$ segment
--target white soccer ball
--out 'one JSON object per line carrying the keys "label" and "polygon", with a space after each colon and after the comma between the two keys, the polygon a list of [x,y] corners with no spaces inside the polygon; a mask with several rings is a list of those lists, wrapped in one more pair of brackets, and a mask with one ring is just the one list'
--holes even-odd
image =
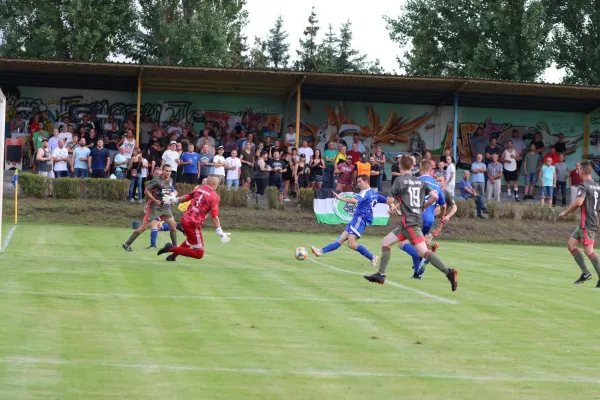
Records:
{"label": "white soccer ball", "polygon": [[303,247],[299,247],[295,249],[294,254],[295,258],[300,261],[304,260],[308,257],[308,253],[306,249]]}

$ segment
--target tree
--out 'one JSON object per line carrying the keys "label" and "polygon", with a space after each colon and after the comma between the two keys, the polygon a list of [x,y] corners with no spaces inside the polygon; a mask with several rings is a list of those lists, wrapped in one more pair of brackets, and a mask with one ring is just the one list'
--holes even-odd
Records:
{"label": "tree", "polygon": [[268,68],[269,63],[269,59],[266,53],[267,49],[267,43],[259,38],[255,37],[254,45],[249,51],[247,66],[252,69],[259,69],[263,70]]}
{"label": "tree", "polygon": [[309,24],[303,31],[305,39],[300,39],[300,50],[296,50],[298,57],[296,64],[296,68],[303,71],[318,71],[320,66],[318,54],[319,48],[317,41],[317,36],[319,29],[317,17],[313,6],[308,20]]}
{"label": "tree", "polygon": [[534,80],[540,77],[549,64],[551,54],[548,48],[548,39],[552,24],[548,7],[547,0],[500,0],[496,1],[460,0],[449,2],[442,0],[408,0],[401,15],[396,19],[384,17],[387,22],[391,39],[397,42],[401,48],[409,47],[403,58],[399,58],[400,67],[405,69],[407,73],[415,75],[454,76],[516,80]]}
{"label": "tree", "polygon": [[283,19],[281,15],[277,19],[274,27],[270,29],[268,38],[266,43],[269,60],[273,67],[277,69],[282,68],[286,68],[290,58],[289,51],[289,44],[287,41],[288,34],[283,29]]}
{"label": "tree", "polygon": [[343,73],[356,73],[365,72],[365,63],[366,55],[362,55],[358,50],[352,48],[352,39],[353,37],[351,27],[351,22],[348,20],[340,26],[339,38],[337,42],[337,51],[335,65],[336,72]]}
{"label": "tree", "polygon": [[319,64],[321,72],[336,72],[336,63],[337,49],[338,39],[333,29],[331,24],[329,24],[328,29],[322,42],[319,46],[318,55]]}
{"label": "tree", "polygon": [[54,0],[39,1],[29,0],[5,0],[0,2],[0,29],[3,33],[3,42],[0,46],[0,56],[15,58],[37,58],[61,60],[106,61],[110,55],[127,51],[131,44],[131,39],[136,29],[135,9],[133,0],[117,0],[105,1],[83,0],[74,1]]}
{"label": "tree", "polygon": [[139,63],[194,66],[229,67],[238,62],[237,58],[241,55],[240,45],[243,41],[241,31],[246,22],[247,13],[244,9],[245,0],[139,0],[141,28],[137,35],[135,48],[127,55]]}
{"label": "tree", "polygon": [[600,22],[600,5],[597,1],[587,0],[580,1],[566,0],[553,2],[556,26],[553,31],[553,47],[555,51],[555,60],[558,68],[565,68],[566,72],[564,82],[571,84],[591,84],[596,85],[600,84]]}

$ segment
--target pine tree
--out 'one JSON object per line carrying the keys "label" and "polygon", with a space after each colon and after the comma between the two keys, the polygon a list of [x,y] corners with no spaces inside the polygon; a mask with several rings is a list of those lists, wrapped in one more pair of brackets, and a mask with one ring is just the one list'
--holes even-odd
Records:
{"label": "pine tree", "polygon": [[337,43],[337,51],[335,65],[336,72],[343,73],[357,73],[365,71],[365,63],[366,55],[362,55],[358,50],[352,48],[352,40],[353,36],[351,28],[351,22],[348,20],[342,24],[339,34],[339,39]]}
{"label": "pine tree", "polygon": [[289,53],[289,44],[287,41],[288,33],[283,28],[283,19],[281,15],[277,19],[274,27],[270,29],[270,33],[266,43],[270,63],[275,69],[286,68],[288,64],[290,56]]}
{"label": "pine tree", "polygon": [[305,71],[318,71],[320,66],[319,57],[319,47],[317,43],[317,36],[319,29],[317,17],[314,6],[313,6],[308,20],[309,24],[303,32],[305,39],[300,39],[300,50],[296,50],[298,57],[296,64],[297,69]]}
{"label": "pine tree", "polygon": [[338,39],[333,29],[331,24],[329,24],[328,29],[322,42],[319,46],[318,51],[318,55],[317,57],[321,72],[336,72],[336,57],[337,53]]}
{"label": "pine tree", "polygon": [[255,69],[259,69],[263,70],[268,68],[269,63],[269,59],[266,53],[267,49],[267,43],[263,41],[259,38],[255,36],[254,44],[252,48],[250,48],[247,63],[248,68]]}

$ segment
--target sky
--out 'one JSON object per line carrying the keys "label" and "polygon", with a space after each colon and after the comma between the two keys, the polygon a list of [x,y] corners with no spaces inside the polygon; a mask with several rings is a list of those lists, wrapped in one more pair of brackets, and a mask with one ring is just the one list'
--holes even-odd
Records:
{"label": "sky", "polygon": [[[314,3],[302,1],[284,0],[247,0],[246,8],[249,14],[249,22],[245,29],[249,45],[254,44],[254,36],[266,38],[269,30],[274,24],[279,14],[283,17],[285,29],[289,35],[290,51],[294,60],[304,28],[308,25],[308,20],[313,4],[319,21],[319,39],[322,38],[329,24],[333,25],[334,31],[338,31],[341,24],[348,19],[352,22],[354,48],[367,55],[367,60],[372,61],[379,59],[382,66],[388,72],[402,73],[395,58],[403,52],[398,45],[390,40],[383,15],[397,17],[401,11],[401,6],[406,0],[323,0]],[[552,67],[545,72],[543,79],[548,82],[559,83],[564,73]]]}

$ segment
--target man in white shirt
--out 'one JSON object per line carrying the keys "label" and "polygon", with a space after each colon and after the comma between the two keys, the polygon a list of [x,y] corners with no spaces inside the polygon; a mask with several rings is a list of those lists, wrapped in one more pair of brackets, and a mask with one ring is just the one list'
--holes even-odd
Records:
{"label": "man in white shirt", "polygon": [[169,134],[176,133],[178,137],[181,136],[182,132],[182,128],[179,125],[178,120],[173,120],[169,126],[168,125],[167,131]]}
{"label": "man in white shirt", "polygon": [[[517,162],[517,171],[520,172],[522,161],[526,151],[526,147],[524,142],[523,140],[519,135],[518,131],[514,128],[512,131],[512,137],[510,140],[512,141],[513,147],[516,151],[519,158]],[[506,142],[505,144],[505,149],[506,147]]]}
{"label": "man in white shirt", "polygon": [[287,146],[295,146],[296,140],[296,134],[294,131],[294,127],[291,123],[287,126],[288,132],[285,136],[285,139]]}
{"label": "man in white shirt", "polygon": [[219,185],[225,184],[225,167],[227,164],[225,157],[223,156],[224,150],[224,146],[219,146],[218,153],[214,156],[213,161],[213,174],[219,176]]}
{"label": "man in white shirt", "polygon": [[239,188],[239,182],[241,174],[241,162],[237,155],[237,151],[235,148],[231,153],[231,157],[226,158],[226,164],[225,169],[227,170],[226,181],[227,187],[229,191],[232,186]]}
{"label": "man in white shirt", "polygon": [[64,140],[59,140],[57,148],[53,150],[52,155],[53,160],[54,164],[54,174],[56,178],[69,177],[68,167],[69,155],[67,148],[66,149]]}
{"label": "man in white shirt", "polygon": [[[171,141],[168,150],[165,151],[162,156],[162,167],[166,164],[170,165],[173,172],[177,171],[180,156],[176,149],[177,141]],[[176,173],[172,173],[171,177],[173,181],[174,186],[178,178]]]}
{"label": "man in white shirt", "polygon": [[65,127],[62,132],[60,132],[58,136],[59,140],[64,140],[65,144],[66,144],[72,141],[73,139],[73,135],[72,133],[68,131],[68,128],[65,124]]}
{"label": "man in white shirt", "polygon": [[303,140],[302,142],[302,146],[298,151],[298,155],[300,155],[304,154],[307,162],[310,162],[314,153],[313,149],[309,147],[308,148],[308,144],[307,140]]}

